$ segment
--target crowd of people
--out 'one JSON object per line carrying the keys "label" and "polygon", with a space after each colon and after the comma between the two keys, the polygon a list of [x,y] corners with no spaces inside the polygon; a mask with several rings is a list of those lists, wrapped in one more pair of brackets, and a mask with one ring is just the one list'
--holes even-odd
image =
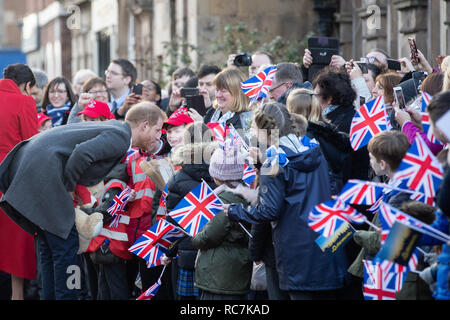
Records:
{"label": "crowd of people", "polygon": [[[2,299],[128,300],[137,298],[160,279],[161,285],[153,300],[363,300],[363,260],[373,258],[380,248],[380,233],[366,225],[353,226],[358,230],[343,249],[333,254],[323,252],[316,242],[318,234],[308,226],[308,217],[313,207],[337,196],[350,179],[381,182],[396,186],[395,173],[416,136],[420,135],[445,169],[444,181],[434,195],[435,207],[411,199],[403,193],[393,191],[383,195],[383,201],[430,224],[450,218],[448,137],[435,125],[450,109],[450,55],[430,63],[419,50],[418,63],[413,64],[411,57],[398,59],[402,70],[388,70],[389,54],[380,49],[367,52],[367,73],[355,61],[333,56],[329,65],[311,75],[309,71],[314,62],[312,53],[306,48],[302,64],[278,61],[268,52],[256,51],[248,68],[234,65],[235,55],[229,55],[226,67],[203,65],[196,71],[183,66],[173,73],[167,90],[151,79],[139,79],[134,65],[124,58],[112,59],[103,77],[90,70],[79,70],[71,81],[61,76],[49,80],[43,71],[16,64],[7,67],[0,82],[0,161],[0,190],[3,194],[0,204],[0,289]],[[156,222],[164,218],[177,225],[168,215],[186,195],[202,182],[206,182],[225,205],[223,210],[212,218],[194,237],[186,236],[163,255],[161,265],[149,268],[147,261],[127,250]],[[382,96],[393,128],[373,136],[368,145],[355,151],[351,145],[349,135],[356,110],[364,103]],[[409,273],[402,290],[396,293],[396,299],[432,300],[434,281],[421,274],[435,263],[443,244],[423,245],[416,273]],[[274,64],[276,71],[265,99],[254,102],[242,91],[241,83]],[[221,148],[211,132],[211,123],[223,123],[237,130],[249,148],[235,145]],[[101,230],[91,239],[83,239],[74,208],[90,215],[101,213]],[[429,140],[421,123],[420,104],[422,92],[434,97],[427,108],[433,132],[439,143]],[[114,200],[128,187],[133,190],[120,219],[115,220],[108,211]],[[197,88],[207,110],[203,115],[195,108],[188,108],[183,88]],[[269,160],[265,152],[272,144],[286,156],[287,162]],[[257,177],[249,187],[244,181],[244,163],[255,170]],[[402,87],[407,107],[400,108],[394,94],[394,87]],[[376,226],[380,220],[364,206],[354,206]],[[73,274],[80,274],[80,280],[69,286]],[[450,232],[447,222],[444,226],[446,235]]]}

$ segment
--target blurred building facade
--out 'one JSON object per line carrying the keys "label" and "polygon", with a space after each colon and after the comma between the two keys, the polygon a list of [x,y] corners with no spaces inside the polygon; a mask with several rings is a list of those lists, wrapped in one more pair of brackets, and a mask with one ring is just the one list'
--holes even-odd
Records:
{"label": "blurred building facade", "polygon": [[[137,65],[139,79],[160,80],[168,76],[158,68],[169,59],[166,44],[181,38],[187,43],[201,49],[208,49],[213,41],[220,40],[223,36],[224,25],[245,22],[251,29],[256,28],[264,34],[267,41],[279,34],[288,40],[302,40],[311,31],[318,35],[339,37],[341,41],[341,52],[344,58],[360,57],[373,48],[380,48],[389,52],[393,57],[408,56],[409,50],[407,37],[415,37],[418,47],[431,62],[440,54],[450,54],[450,0],[226,0],[46,0],[0,0],[0,7],[9,8],[9,21],[13,20],[13,27],[0,24],[0,31],[10,28],[0,37],[0,42],[21,40],[20,46],[27,56],[28,64],[47,71],[50,77],[62,75],[70,79],[77,70],[87,68],[102,75],[111,60],[118,57],[127,58]],[[180,47],[180,54],[189,55],[194,69],[200,62],[197,51],[189,52]],[[205,53],[202,62],[213,59],[213,53]],[[230,52],[221,52],[224,61]]]}

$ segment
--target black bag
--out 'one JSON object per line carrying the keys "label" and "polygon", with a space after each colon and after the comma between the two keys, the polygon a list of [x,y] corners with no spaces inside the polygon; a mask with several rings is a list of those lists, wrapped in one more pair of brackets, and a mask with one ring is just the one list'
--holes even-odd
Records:
{"label": "black bag", "polygon": [[121,258],[117,256],[112,253],[109,247],[109,243],[108,241],[104,241],[100,248],[94,252],[90,252],[90,257],[93,263],[98,264],[116,264],[121,262],[122,260]]}

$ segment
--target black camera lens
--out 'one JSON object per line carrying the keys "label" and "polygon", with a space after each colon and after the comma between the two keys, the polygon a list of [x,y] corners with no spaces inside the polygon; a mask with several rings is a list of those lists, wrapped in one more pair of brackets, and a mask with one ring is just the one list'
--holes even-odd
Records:
{"label": "black camera lens", "polygon": [[242,53],[242,54],[237,55],[234,60],[234,65],[239,66],[251,66],[252,62],[252,60],[251,56],[246,53]]}

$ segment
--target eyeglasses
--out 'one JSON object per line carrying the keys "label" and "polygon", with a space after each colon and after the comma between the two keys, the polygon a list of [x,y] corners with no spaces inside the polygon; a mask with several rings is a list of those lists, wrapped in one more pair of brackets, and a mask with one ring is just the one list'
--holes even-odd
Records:
{"label": "eyeglasses", "polygon": [[110,73],[112,74],[110,75],[116,76],[121,75],[123,74],[113,71],[109,70],[105,70],[105,74],[106,76]]}
{"label": "eyeglasses", "polygon": [[49,94],[53,95],[60,94],[58,95],[62,95],[68,92],[65,90],[52,90],[48,92],[50,93]]}
{"label": "eyeglasses", "polygon": [[93,94],[94,95],[103,93],[107,93],[108,91],[107,89],[103,89],[103,90],[92,91],[88,91],[89,94]]}
{"label": "eyeglasses", "polygon": [[269,88],[269,93],[271,93],[277,89],[279,88],[287,82],[284,82],[274,88],[270,89]]}
{"label": "eyeglasses", "polygon": [[152,86],[145,86],[143,87],[150,91],[156,90],[156,88]]}
{"label": "eyeglasses", "polygon": [[373,64],[376,62],[381,62],[375,57],[366,57],[368,63]]}

